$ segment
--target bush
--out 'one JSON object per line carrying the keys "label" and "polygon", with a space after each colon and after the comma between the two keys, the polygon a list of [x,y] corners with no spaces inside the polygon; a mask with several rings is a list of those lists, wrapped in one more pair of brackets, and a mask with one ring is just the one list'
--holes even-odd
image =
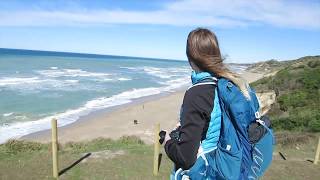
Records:
{"label": "bush", "polygon": [[311,61],[310,61],[307,63],[310,68],[315,68],[319,66],[320,66],[320,61],[318,60],[313,60]]}
{"label": "bush", "polygon": [[309,95],[304,91],[293,91],[295,92],[291,92],[288,94],[283,95],[278,98],[278,101],[280,105],[280,109],[284,110],[282,111],[286,111],[290,108],[304,107],[305,106],[308,104],[309,104],[307,97]]}
{"label": "bush", "polygon": [[313,90],[311,89],[316,90],[320,88],[320,68],[315,69],[309,70],[304,71],[302,75],[301,76],[304,87],[306,89]]}
{"label": "bush", "polygon": [[31,152],[38,151],[46,149],[48,149],[48,145],[47,144],[43,144],[35,142],[31,142],[16,140],[9,140],[4,144],[0,146],[4,146],[5,152],[11,154],[15,154],[21,152]]}
{"label": "bush", "polygon": [[310,121],[309,124],[310,130],[316,132],[320,132],[320,120],[314,119]]}
{"label": "bush", "polygon": [[120,138],[119,141],[119,142],[127,145],[130,144],[144,144],[144,143],[139,137],[135,136],[124,136]]}

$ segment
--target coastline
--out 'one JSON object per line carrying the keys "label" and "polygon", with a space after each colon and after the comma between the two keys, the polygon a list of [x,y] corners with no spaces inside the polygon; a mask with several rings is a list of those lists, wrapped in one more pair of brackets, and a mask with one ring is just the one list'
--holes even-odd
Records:
{"label": "coastline", "polygon": [[[178,89],[174,92],[167,92],[155,95],[139,98],[130,103],[105,109],[93,112],[88,115],[82,117],[73,123],[59,128],[58,133],[59,143],[65,143],[75,141],[88,141],[99,137],[117,139],[123,136],[130,136],[132,135],[137,136],[145,142],[149,144],[153,142],[153,131],[155,123],[160,123],[161,129],[170,130],[174,127],[178,120],[180,107],[182,103],[183,98],[186,87]],[[29,141],[46,142],[50,142],[51,134],[51,130],[45,130],[29,134],[20,138],[21,139]],[[245,71],[240,75],[250,83],[263,77],[263,74],[258,73],[246,72]],[[134,120],[138,120],[138,124],[134,124]]]}

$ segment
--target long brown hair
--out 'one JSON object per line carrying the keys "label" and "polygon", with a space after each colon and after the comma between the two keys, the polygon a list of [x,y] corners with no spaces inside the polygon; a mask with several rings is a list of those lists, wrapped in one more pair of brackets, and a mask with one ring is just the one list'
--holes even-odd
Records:
{"label": "long brown hair", "polygon": [[248,90],[248,86],[245,80],[244,80],[237,74],[229,70],[223,62],[221,55],[219,46],[217,38],[215,34],[209,30],[204,28],[197,28],[189,33],[187,41],[186,53],[189,61],[193,62],[196,65],[203,71],[206,71],[212,73],[218,77],[223,77],[228,79],[238,86],[242,93],[250,100],[250,96]]}

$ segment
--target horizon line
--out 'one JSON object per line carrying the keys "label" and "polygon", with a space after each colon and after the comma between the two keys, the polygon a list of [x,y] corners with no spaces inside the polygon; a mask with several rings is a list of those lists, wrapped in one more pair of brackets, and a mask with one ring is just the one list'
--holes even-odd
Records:
{"label": "horizon line", "polygon": [[0,47],[0,50],[13,51],[29,51],[34,52],[47,53],[52,54],[48,56],[61,56],[62,54],[69,55],[75,57],[85,56],[90,57],[98,58],[111,57],[123,58],[136,59],[143,59],[148,60],[146,59],[155,60],[176,61],[182,62],[186,62],[187,60],[172,59],[164,58],[146,57],[133,56],[123,55],[115,55],[105,54],[89,53],[81,52],[67,51],[63,51],[45,50],[27,49],[9,48],[4,48]]}
{"label": "horizon line", "polygon": [[[8,48],[4,48],[0,47],[0,52],[1,54],[1,50],[10,51],[23,51],[27,52],[27,51],[31,52],[50,53],[46,55],[51,56],[55,56],[64,57],[61,55],[68,55],[71,57],[80,57],[99,58],[109,57],[124,58],[134,59],[151,60],[160,60],[169,61],[184,62],[188,62],[188,60],[184,60],[164,58],[146,57],[133,56],[123,55],[114,55],[106,54],[88,53],[82,52],[62,51],[44,50],[28,49]],[[273,58],[265,60],[260,60],[249,63],[244,63],[230,62],[225,64],[237,64],[241,65],[246,64],[254,64],[262,62],[271,61],[269,60],[283,61],[287,61],[296,60],[304,57],[313,56],[320,56],[320,54],[318,55],[307,55],[299,57],[295,59],[290,59],[284,60]],[[40,54],[34,54],[37,55],[42,55]]]}

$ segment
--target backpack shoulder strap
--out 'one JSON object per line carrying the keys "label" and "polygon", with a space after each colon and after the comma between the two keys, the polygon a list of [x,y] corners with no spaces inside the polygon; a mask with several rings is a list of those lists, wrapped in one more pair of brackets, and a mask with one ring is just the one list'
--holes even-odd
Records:
{"label": "backpack shoulder strap", "polygon": [[225,112],[228,116],[235,127],[238,132],[239,130],[242,135],[242,136],[247,137],[246,126],[251,122],[255,120],[255,114],[258,110],[259,109],[259,105],[257,99],[255,95],[255,92],[250,89],[249,88],[249,92],[251,99],[249,100],[245,97],[237,86],[229,80],[225,78],[220,78],[218,82],[218,93],[220,101],[223,102],[224,107],[222,108],[227,112]]}
{"label": "backpack shoulder strap", "polygon": [[210,84],[213,85],[217,85],[217,83],[218,79],[214,77],[210,77],[206,78],[195,84],[194,84],[187,89],[188,90],[192,88],[193,87],[201,85],[206,85]]}

